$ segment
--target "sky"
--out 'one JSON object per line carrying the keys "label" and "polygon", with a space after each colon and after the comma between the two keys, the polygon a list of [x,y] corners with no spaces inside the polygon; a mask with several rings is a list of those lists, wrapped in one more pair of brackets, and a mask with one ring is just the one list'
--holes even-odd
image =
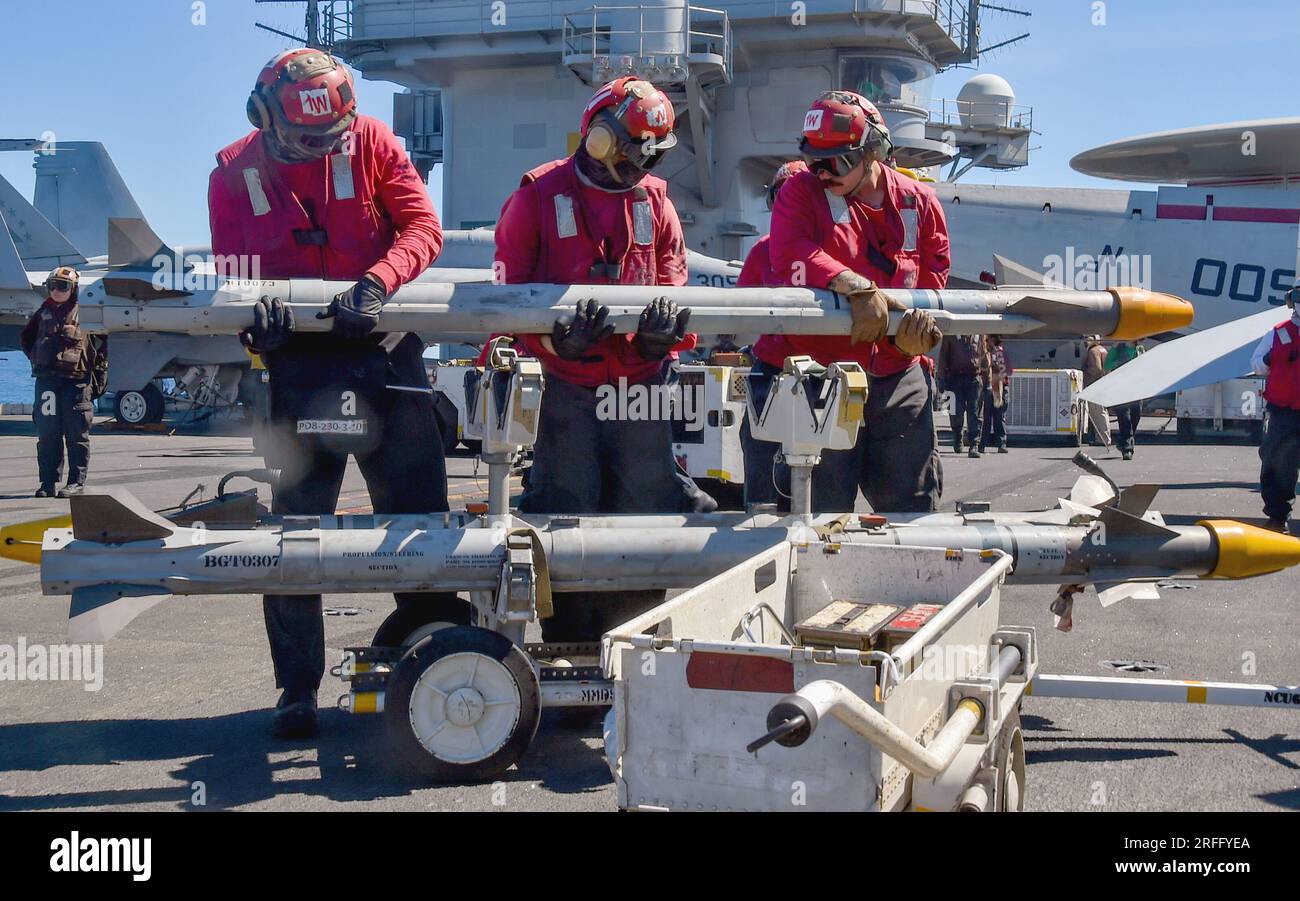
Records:
{"label": "sky", "polygon": [[[174,244],[207,243],[206,185],[215,152],[250,129],[243,111],[249,88],[265,61],[294,42],[253,27],[258,20],[287,31],[301,32],[302,4],[256,4],[250,0],[130,0],[44,0],[34,3],[5,0],[0,50],[18,87],[6,96],[0,137],[103,141],[155,231]],[[1122,187],[1075,173],[1067,163],[1076,153],[1109,141],[1147,132],[1230,121],[1293,115],[1300,111],[1292,78],[1300,39],[1300,0],[1043,0],[999,0],[999,5],[1030,10],[1031,18],[987,11],[982,29],[985,45],[1028,31],[1029,39],[983,57],[977,70],[997,73],[1012,83],[1018,103],[1033,106],[1035,134],[1028,168],[1007,174],[973,169],[963,181],[1035,185]],[[361,109],[389,121],[395,85],[361,80],[357,86]],[[30,199],[34,179],[29,152],[0,153],[0,173]],[[953,98],[974,69],[949,70],[937,78],[933,96]],[[442,194],[436,171],[431,191],[436,206]]]}

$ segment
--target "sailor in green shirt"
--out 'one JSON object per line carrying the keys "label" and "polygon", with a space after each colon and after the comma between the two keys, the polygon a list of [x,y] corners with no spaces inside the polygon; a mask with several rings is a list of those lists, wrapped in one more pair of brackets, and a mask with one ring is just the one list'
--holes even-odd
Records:
{"label": "sailor in green shirt", "polygon": [[[1137,401],[1112,408],[1117,418],[1119,434],[1118,444],[1124,460],[1133,459],[1136,434],[1141,415],[1141,402]],[[1135,358],[1145,350],[1141,345],[1125,341],[1117,344],[1110,349],[1106,356],[1104,368],[1107,373],[1111,372]]]}

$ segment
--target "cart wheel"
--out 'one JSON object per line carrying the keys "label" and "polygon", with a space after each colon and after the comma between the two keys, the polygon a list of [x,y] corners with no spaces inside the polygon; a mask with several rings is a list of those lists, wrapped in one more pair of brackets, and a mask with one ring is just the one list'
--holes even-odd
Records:
{"label": "cart wheel", "polygon": [[410,604],[398,607],[380,624],[370,644],[377,647],[410,647],[425,637],[437,631],[453,626],[471,624],[472,605],[462,599],[436,598],[429,603]]}
{"label": "cart wheel", "polygon": [[472,626],[455,626],[429,635],[410,648],[395,667],[389,680],[384,714],[387,731],[396,751],[415,772],[434,781],[463,783],[488,779],[507,769],[525,752],[537,730],[541,710],[539,685],[531,664],[524,652],[503,635]]}
{"label": "cart wheel", "polygon": [[1020,724],[1020,712],[1018,708],[1008,716],[1000,737],[997,761],[997,771],[999,783],[996,809],[1001,812],[1022,812],[1024,808],[1025,782],[1025,756],[1023,735]]}

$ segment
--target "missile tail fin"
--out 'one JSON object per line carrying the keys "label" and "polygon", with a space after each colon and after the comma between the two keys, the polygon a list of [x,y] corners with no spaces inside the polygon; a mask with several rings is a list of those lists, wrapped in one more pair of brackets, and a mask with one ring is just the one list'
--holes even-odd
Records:
{"label": "missile tail fin", "polygon": [[136,541],[165,539],[175,533],[175,525],[146,507],[127,491],[117,488],[88,488],[70,499],[73,533],[75,539],[103,543],[119,543]]}
{"label": "missile tail fin", "polygon": [[1109,537],[1124,536],[1146,537],[1170,539],[1179,536],[1178,532],[1144,518],[1125,512],[1114,506],[1108,506],[1101,509],[1099,520],[1105,527]]}
{"label": "missile tail fin", "polygon": [[1160,485],[1148,484],[1135,484],[1121,490],[1117,506],[1120,510],[1131,515],[1141,517],[1147,512],[1152,502],[1160,489]]}
{"label": "missile tail fin", "polygon": [[1132,598],[1144,600],[1160,600],[1160,593],[1154,584],[1143,582],[1096,582],[1094,586],[1103,608],[1109,607],[1122,600]]}
{"label": "missile tail fin", "polygon": [[108,262],[110,267],[144,268],[153,270],[156,258],[163,256],[175,259],[175,252],[163,242],[143,218],[108,218]]}
{"label": "missile tail fin", "polygon": [[110,639],[139,615],[161,602],[170,598],[171,594],[155,586],[112,583],[74,589],[69,611],[69,640],[75,643],[100,642]]}

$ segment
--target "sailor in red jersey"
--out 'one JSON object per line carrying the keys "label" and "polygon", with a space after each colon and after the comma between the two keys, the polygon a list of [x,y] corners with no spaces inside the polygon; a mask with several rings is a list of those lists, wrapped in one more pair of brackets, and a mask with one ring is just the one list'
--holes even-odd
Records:
{"label": "sailor in red jersey", "polygon": [[[278,514],[334,514],[349,454],[356,457],[377,514],[426,513],[448,510],[444,461],[430,395],[386,389],[398,385],[428,390],[421,339],[413,333],[374,333],[383,304],[397,288],[419,275],[437,257],[442,245],[442,231],[424,184],[395,135],[379,120],[357,114],[353,82],[346,68],[322,50],[303,48],[281,53],[263,68],[246,105],[253,131],[218,152],[208,191],[213,254],[226,257],[257,257],[262,277],[341,280],[356,283],[336,296],[322,318],[333,318],[331,333],[295,333],[291,310],[277,299],[262,298],[244,342],[262,356],[270,377],[271,441],[266,464],[282,472],[273,490],[273,511]],[[272,726],[277,737],[303,737],[317,729],[316,695],[325,666],[321,596],[264,596],[264,615],[280,697]],[[432,621],[468,622],[469,606],[450,594],[397,594],[398,609],[376,633],[374,644],[399,644],[416,626]]]}
{"label": "sailor in red jersey", "polygon": [[1268,410],[1267,426],[1259,451],[1261,462],[1260,491],[1269,528],[1290,535],[1289,522],[1296,493],[1297,475],[1300,471],[1300,311],[1296,311],[1296,295],[1300,290],[1298,286],[1287,293],[1285,300],[1292,314],[1261,340],[1252,356],[1252,371],[1267,378],[1263,394]]}
{"label": "sailor in red jersey", "polygon": [[[772,277],[781,284],[830,289],[848,297],[854,325],[850,337],[765,335],[754,346],[756,361],[749,384],[757,405],[762,403],[773,378],[789,355],[809,355],[824,366],[837,361],[858,361],[870,375],[870,395],[857,445],[849,451],[825,451],[813,477],[813,504],[818,512],[852,511],[859,488],[874,510],[902,512],[936,510],[942,486],[942,472],[934,429],[932,368],[923,356],[943,337],[930,315],[921,309],[907,313],[896,336],[886,336],[889,305],[877,287],[943,288],[950,265],[946,221],[933,190],[887,165],[893,148],[883,119],[869,100],[848,91],[829,91],[817,99],[806,114],[800,148],[810,170],[789,176],[774,200],[768,249]],[[776,459],[777,445],[755,441],[746,426],[741,432],[746,454],[746,502],[776,502],[787,492],[788,472]]]}
{"label": "sailor in red jersey", "polygon": [[[705,512],[717,507],[677,466],[672,451],[672,423],[661,408],[638,415],[631,405],[612,401],[664,388],[676,352],[695,348],[697,338],[687,332],[690,311],[661,298],[645,307],[636,333],[615,335],[606,308],[591,300],[579,303],[574,315],[558,319],[550,335],[517,335],[518,346],[541,361],[546,381],[528,486],[518,504],[519,511],[554,514]],[[497,278],[507,283],[608,284],[681,286],[688,279],[683,232],[664,180],[648,173],[676,143],[672,102],[650,83],[629,75],[602,87],[586,106],[581,123],[582,142],[572,156],[544,164],[528,172],[504,206],[495,230]],[[608,628],[663,600],[663,592],[581,593],[558,595],[554,615],[541,624],[547,641],[595,640]]]}

